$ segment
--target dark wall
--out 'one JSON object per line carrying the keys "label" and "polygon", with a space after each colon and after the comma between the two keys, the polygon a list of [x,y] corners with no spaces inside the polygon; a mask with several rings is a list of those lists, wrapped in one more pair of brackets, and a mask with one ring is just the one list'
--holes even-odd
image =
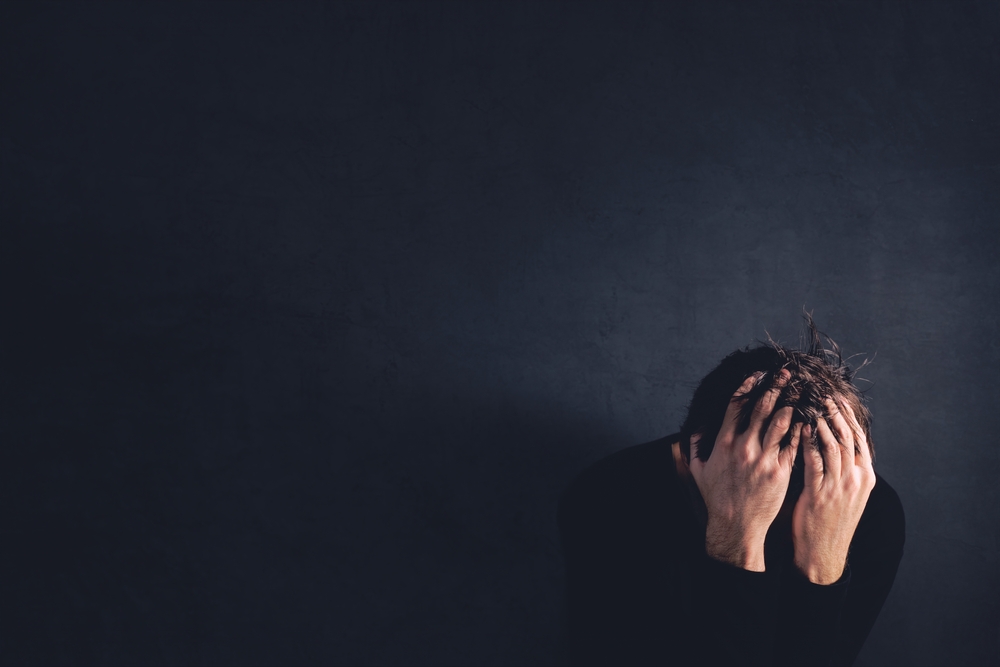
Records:
{"label": "dark wall", "polygon": [[694,385],[725,353],[762,337],[795,342],[803,305],[847,351],[868,356],[878,469],[899,492],[907,512],[907,548],[898,579],[858,664],[995,665],[998,659],[998,434],[1000,177],[1000,5],[976,3],[369,4],[20,4],[3,6],[0,165],[4,312],[2,342],[3,661],[11,663],[415,663],[541,664],[560,661],[562,563],[555,530],[554,501],[573,475],[601,455],[675,431]]}

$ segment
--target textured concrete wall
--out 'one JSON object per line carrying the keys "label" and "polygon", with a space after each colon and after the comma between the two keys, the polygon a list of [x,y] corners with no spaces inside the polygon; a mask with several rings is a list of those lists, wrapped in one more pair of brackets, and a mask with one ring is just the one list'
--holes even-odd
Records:
{"label": "textured concrete wall", "polygon": [[552,663],[560,659],[562,565],[554,525],[554,500],[574,473],[606,453],[674,431],[695,383],[725,354],[766,335],[794,343],[803,304],[848,352],[877,357],[868,369],[879,470],[899,491],[908,514],[908,546],[898,579],[859,664],[996,664],[998,657],[998,246],[1000,242],[1000,4],[907,2],[843,4],[243,4],[4,5],[0,24],[3,65],[0,148],[4,324],[2,332],[4,576],[0,654],[10,663]]}

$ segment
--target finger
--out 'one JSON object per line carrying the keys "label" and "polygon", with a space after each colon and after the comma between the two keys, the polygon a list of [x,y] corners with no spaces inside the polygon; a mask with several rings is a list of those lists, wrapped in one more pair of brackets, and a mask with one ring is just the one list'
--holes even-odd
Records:
{"label": "finger", "polygon": [[844,415],[845,407],[838,402],[828,398],[825,402],[829,416],[827,420],[839,444],[839,451],[842,469],[847,470],[855,464],[856,447],[854,434]]}
{"label": "finger", "polygon": [[758,439],[763,432],[763,426],[765,422],[770,416],[783,388],[787,383],[790,373],[783,368],[774,382],[774,386],[765,393],[754,407],[749,428],[750,433]]}
{"label": "finger", "polygon": [[840,479],[842,468],[842,463],[839,444],[825,419],[821,418],[817,420],[817,430],[820,445],[819,450],[822,456],[824,467],[824,479],[829,479],[836,481]]}
{"label": "finger", "polygon": [[803,423],[796,423],[790,427],[790,444],[779,456],[784,457],[781,463],[789,469],[793,466],[798,448],[800,443]]}
{"label": "finger", "polygon": [[743,398],[752,388],[754,384],[760,376],[760,373],[755,373],[746,378],[731,399],[724,418],[723,423],[717,438],[717,443],[730,443],[736,435],[740,409],[745,399]]}
{"label": "finger", "polygon": [[864,430],[861,426],[853,410],[848,410],[846,414],[855,437],[855,441],[859,450],[856,455],[861,457],[861,465],[867,467],[871,467],[873,462],[871,453]]}
{"label": "finger", "polygon": [[820,451],[813,439],[814,433],[812,427],[805,424],[802,428],[802,433],[801,438],[804,449],[804,479],[806,487],[816,490],[822,485],[824,471],[823,460]]}
{"label": "finger", "polygon": [[764,451],[776,456],[780,450],[780,443],[790,429],[792,417],[794,411],[792,407],[788,406],[780,409],[774,413],[774,417],[768,427],[764,442]]}

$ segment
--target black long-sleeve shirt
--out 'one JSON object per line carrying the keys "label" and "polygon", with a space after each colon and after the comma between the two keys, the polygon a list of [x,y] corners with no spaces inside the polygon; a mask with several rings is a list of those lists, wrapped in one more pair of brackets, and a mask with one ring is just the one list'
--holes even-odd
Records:
{"label": "black long-sleeve shirt", "polygon": [[677,473],[671,448],[678,435],[617,452],[588,468],[570,485],[559,503],[559,525],[566,562],[570,657],[572,664],[745,665],[850,665],[858,654],[892,586],[904,545],[904,514],[897,494],[879,475],[851,544],[847,568],[839,582],[826,586],[811,583],[794,567],[790,538],[783,543],[770,538],[765,550],[766,572],[751,572],[715,560],[705,555],[703,522],[696,517],[687,484]]}

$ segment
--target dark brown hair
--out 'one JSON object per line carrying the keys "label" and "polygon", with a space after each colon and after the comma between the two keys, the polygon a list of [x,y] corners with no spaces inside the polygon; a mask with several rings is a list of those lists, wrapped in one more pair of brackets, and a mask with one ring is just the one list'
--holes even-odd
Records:
{"label": "dark brown hair", "polygon": [[[694,394],[681,430],[681,447],[686,457],[690,457],[690,440],[692,435],[701,434],[695,454],[703,461],[709,458],[729,404],[734,394],[749,376],[761,373],[752,388],[742,397],[738,429],[741,433],[748,428],[754,405],[773,385],[781,369],[787,369],[792,375],[781,393],[775,410],[787,406],[794,407],[793,422],[812,424],[814,433],[817,419],[827,415],[824,399],[831,398],[839,405],[850,407],[863,431],[873,457],[874,453],[870,430],[871,418],[864,395],[854,384],[855,373],[845,361],[837,344],[827,336],[819,332],[810,314],[805,314],[806,338],[797,350],[789,349],[771,340],[754,347],[743,348],[729,355],[701,381]],[[782,447],[791,443],[787,435]],[[801,460],[801,448],[797,459]]]}

